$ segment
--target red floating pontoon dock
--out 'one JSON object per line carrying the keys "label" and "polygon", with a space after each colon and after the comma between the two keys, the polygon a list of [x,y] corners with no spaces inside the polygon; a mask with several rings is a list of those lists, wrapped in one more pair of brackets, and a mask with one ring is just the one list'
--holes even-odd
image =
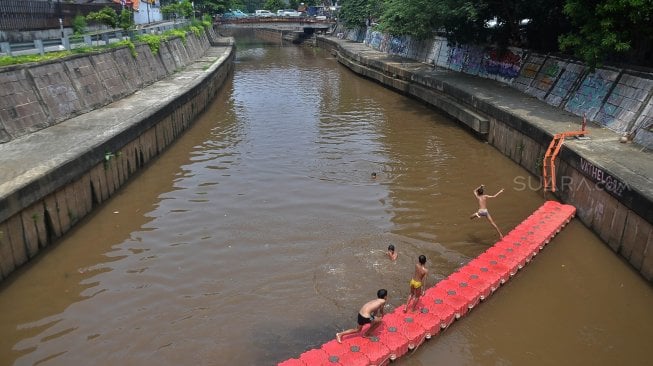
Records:
{"label": "red floating pontoon dock", "polygon": [[344,337],[341,344],[334,339],[317,348],[306,351],[297,358],[292,358],[278,364],[280,366],[315,366],[319,365],[368,366],[386,365],[391,361],[420,346],[424,341],[437,335],[456,320],[463,316],[489,296],[529,262],[573,217],[576,211],[575,207],[549,200],[499,242],[434,286],[426,290],[419,303],[420,311],[405,313],[399,307],[383,317],[382,323],[374,332],[375,336],[368,339],[356,334]]}

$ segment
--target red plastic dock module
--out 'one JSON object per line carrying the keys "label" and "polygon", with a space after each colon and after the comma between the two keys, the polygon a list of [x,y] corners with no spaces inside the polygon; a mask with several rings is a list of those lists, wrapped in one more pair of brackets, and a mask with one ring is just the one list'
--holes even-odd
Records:
{"label": "red plastic dock module", "polygon": [[419,311],[403,313],[403,305],[385,316],[382,325],[375,329],[373,338],[364,338],[357,334],[349,335],[343,339],[341,344],[331,340],[318,349],[313,349],[301,354],[299,359],[290,359],[277,364],[281,366],[316,366],[321,365],[384,366],[393,360],[418,347],[426,340],[430,339],[490,296],[502,285],[528,264],[573,217],[576,210],[573,206],[561,204],[554,201],[547,201],[537,210],[496,244],[446,278],[427,290],[419,300]]}

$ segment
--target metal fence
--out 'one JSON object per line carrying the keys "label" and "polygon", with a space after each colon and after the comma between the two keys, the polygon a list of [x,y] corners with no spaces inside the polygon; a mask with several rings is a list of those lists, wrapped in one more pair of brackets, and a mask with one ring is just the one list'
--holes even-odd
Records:
{"label": "metal fence", "polygon": [[58,28],[60,25],[58,20],[62,18],[64,27],[70,27],[72,23],[72,19],[77,15],[85,15],[93,11],[98,11],[107,6],[112,8],[118,12],[120,11],[120,4],[107,3],[95,4],[73,4],[63,3],[59,1],[41,1],[19,0],[0,0],[0,30],[6,31],[10,30],[23,31],[49,29]]}

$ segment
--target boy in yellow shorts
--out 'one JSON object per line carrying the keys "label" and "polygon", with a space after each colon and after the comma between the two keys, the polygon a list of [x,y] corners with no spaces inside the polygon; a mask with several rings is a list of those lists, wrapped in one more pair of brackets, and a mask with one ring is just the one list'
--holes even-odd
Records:
{"label": "boy in yellow shorts", "polygon": [[404,312],[407,312],[411,302],[411,300],[414,301],[412,308],[412,311],[415,311],[420,298],[423,293],[423,289],[425,288],[425,279],[427,278],[428,270],[425,266],[426,261],[426,257],[424,255],[420,255],[418,259],[418,263],[415,264],[415,271],[413,276],[410,282],[410,293],[407,300],[406,304],[404,308]]}

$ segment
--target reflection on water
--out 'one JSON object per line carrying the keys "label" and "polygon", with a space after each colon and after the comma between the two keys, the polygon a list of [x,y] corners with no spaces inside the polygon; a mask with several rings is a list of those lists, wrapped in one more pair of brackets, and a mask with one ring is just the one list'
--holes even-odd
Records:
{"label": "reflection on water", "polygon": [[[352,326],[358,308],[382,287],[388,288],[391,309],[405,302],[412,265],[419,253],[428,256],[432,285],[484,250],[498,238],[488,222],[467,219],[477,209],[472,190],[483,182],[491,192],[506,187],[506,192],[489,203],[494,219],[506,233],[543,202],[539,193],[520,189],[513,179],[527,174],[510,161],[433,110],[353,75],[320,50],[239,41],[236,70],[210,108],[177,143],[67,237],[3,284],[0,294],[0,364],[255,365],[274,364],[333,338],[336,331]],[[646,344],[653,335],[650,310],[653,300],[652,289],[581,225],[574,221],[523,273],[460,322],[397,364],[498,365],[598,364],[641,364],[650,357]],[[392,242],[400,253],[397,262],[388,262],[383,250]]]}

